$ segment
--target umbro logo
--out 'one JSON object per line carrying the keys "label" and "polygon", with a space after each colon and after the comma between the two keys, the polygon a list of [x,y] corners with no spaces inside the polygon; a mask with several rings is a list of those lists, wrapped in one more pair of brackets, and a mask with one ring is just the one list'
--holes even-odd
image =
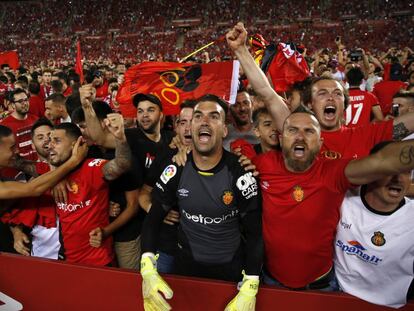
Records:
{"label": "umbro logo", "polygon": [[181,189],[180,189],[177,191],[180,196],[184,197],[188,197],[189,191],[189,190],[183,188]]}

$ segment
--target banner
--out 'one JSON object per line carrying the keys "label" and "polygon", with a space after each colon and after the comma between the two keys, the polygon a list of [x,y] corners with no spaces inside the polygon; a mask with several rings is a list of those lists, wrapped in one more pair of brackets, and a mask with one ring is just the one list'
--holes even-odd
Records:
{"label": "banner", "polygon": [[174,115],[179,113],[179,106],[185,99],[195,99],[209,93],[216,95],[233,104],[236,98],[238,85],[239,61],[233,61],[231,62],[214,62],[206,64],[181,63],[165,62],[144,62],[128,69],[125,75],[125,81],[120,87],[117,96],[117,101],[120,105],[120,110],[124,116],[134,117],[136,113],[132,103],[132,97],[139,93],[152,94],[156,96],[161,100],[163,107],[163,111],[165,115]]}
{"label": "banner", "polygon": [[0,53],[0,65],[3,64],[8,64],[10,67],[11,68],[15,70],[19,68],[19,57],[17,51],[13,50],[15,51],[8,51]]}
{"label": "banner", "polygon": [[[64,263],[64,262],[0,253],[0,311],[16,311],[20,310],[29,311],[83,311],[88,310],[111,311],[143,311],[142,280],[139,274],[131,270],[112,268],[102,268]],[[319,291],[295,291],[261,285],[257,297],[256,311],[272,311],[276,310],[291,311],[322,311],[326,310],[345,311],[388,311],[392,309],[368,303],[343,293],[330,293]],[[162,275],[166,282],[170,285],[174,292],[172,299],[168,301],[174,311],[223,311],[228,302],[238,293],[236,283],[205,279],[170,275]],[[406,306],[398,311],[414,311],[414,303],[409,301]]]}

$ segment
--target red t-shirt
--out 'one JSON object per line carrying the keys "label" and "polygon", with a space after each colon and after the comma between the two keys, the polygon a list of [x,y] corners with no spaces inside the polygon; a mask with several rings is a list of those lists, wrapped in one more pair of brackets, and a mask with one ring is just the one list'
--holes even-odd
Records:
{"label": "red t-shirt", "polygon": [[40,91],[39,96],[44,100],[48,97],[53,93],[53,90],[51,86],[41,85],[40,87]]}
{"label": "red t-shirt", "polygon": [[379,105],[378,100],[375,95],[367,91],[363,91],[359,89],[350,89],[349,92],[350,102],[345,112],[345,118],[347,127],[354,127],[362,125],[366,125],[370,123],[371,119],[371,114],[373,106]]}
{"label": "red t-shirt", "polygon": [[113,260],[112,237],[106,238],[98,249],[89,245],[89,232],[98,227],[103,228],[109,224],[109,187],[103,176],[102,167],[107,161],[102,159],[87,159],[78,169],[66,177],[66,181],[71,185],[71,189],[68,193],[68,198],[67,203],[61,203],[57,204],[57,212],[60,221],[66,260],[73,263],[80,263],[101,266],[109,264]]}
{"label": "red t-shirt", "polygon": [[321,151],[322,156],[330,159],[345,158],[359,158],[368,155],[373,146],[382,141],[388,140],[392,140],[393,132],[393,120],[388,120],[351,128],[343,126],[338,130],[333,132],[323,131],[321,133],[323,140]]}
{"label": "red t-shirt", "polygon": [[395,94],[402,89],[406,89],[407,84],[401,81],[393,81],[389,80],[387,81],[383,81],[379,82],[374,85],[373,93],[377,96],[384,116],[390,114],[392,105],[392,99]]}
{"label": "red t-shirt", "polygon": [[16,137],[16,141],[20,156],[24,157],[25,159],[32,160],[37,160],[37,156],[36,151],[32,150],[31,129],[32,125],[38,120],[37,116],[31,114],[27,114],[27,118],[24,120],[19,120],[11,115],[0,121],[0,124],[8,127],[12,130]]}
{"label": "red t-shirt", "polygon": [[[40,196],[21,200],[17,208],[13,210],[11,218],[8,223],[17,224],[15,225],[22,224],[30,228],[31,228],[35,225],[40,225],[47,228],[56,227],[56,217],[55,202],[53,197],[49,191]],[[49,165],[44,162],[36,162],[36,170],[39,175],[47,173],[50,169]]]}
{"label": "red t-shirt", "polygon": [[45,105],[44,101],[40,96],[36,95],[31,95],[29,101],[29,113],[36,116],[40,118],[43,117],[44,117],[45,111]]}
{"label": "red t-shirt", "polygon": [[104,100],[106,96],[108,96],[109,93],[108,88],[109,86],[108,81],[105,80],[102,86],[96,88],[96,100]]}
{"label": "red t-shirt", "polygon": [[68,86],[64,92],[63,93],[64,96],[67,97],[71,95],[72,93],[72,88]]}
{"label": "red t-shirt", "polygon": [[339,208],[347,190],[351,186],[344,173],[345,168],[350,160],[330,160],[317,158],[310,169],[303,173],[293,173],[288,171],[285,166],[282,153],[277,151],[270,151],[256,157],[253,161],[260,174],[260,183],[263,200],[263,236],[265,247],[265,258],[266,267],[272,276],[286,286],[294,288],[302,287],[314,281],[328,271],[333,266],[333,243],[337,224],[339,220]]}

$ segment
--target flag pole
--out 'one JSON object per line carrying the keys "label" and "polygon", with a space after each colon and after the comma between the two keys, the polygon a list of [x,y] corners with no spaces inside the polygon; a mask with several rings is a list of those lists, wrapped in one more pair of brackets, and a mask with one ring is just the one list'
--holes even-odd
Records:
{"label": "flag pole", "polygon": [[225,36],[223,35],[216,40],[209,43],[194,51],[183,58],[178,62],[182,63],[183,62],[192,56],[196,54],[210,46],[214,44],[224,40],[225,38]]}

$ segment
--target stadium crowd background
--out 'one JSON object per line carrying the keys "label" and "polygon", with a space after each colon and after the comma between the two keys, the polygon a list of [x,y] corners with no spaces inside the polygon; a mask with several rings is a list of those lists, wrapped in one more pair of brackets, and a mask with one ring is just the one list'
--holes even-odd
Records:
{"label": "stadium crowd background", "polygon": [[[37,65],[50,62],[73,61],[75,50],[74,46],[75,38],[79,36],[82,40],[84,57],[89,61],[103,59],[114,62],[127,62],[134,63],[145,60],[161,58],[174,61],[186,55],[201,46],[222,36],[229,27],[239,20],[244,20],[249,33],[260,33],[269,41],[291,41],[304,44],[309,50],[309,55],[322,48],[335,48],[334,40],[337,35],[342,36],[344,44],[349,48],[363,48],[375,54],[385,53],[390,47],[402,48],[413,45],[414,31],[412,19],[413,1],[360,1],[354,0],[343,2],[306,0],[301,2],[287,1],[220,0],[199,2],[189,0],[179,1],[122,1],[24,1],[0,2],[0,50],[18,50],[24,65]],[[229,51],[219,45],[208,48],[211,58],[229,56]]]}

